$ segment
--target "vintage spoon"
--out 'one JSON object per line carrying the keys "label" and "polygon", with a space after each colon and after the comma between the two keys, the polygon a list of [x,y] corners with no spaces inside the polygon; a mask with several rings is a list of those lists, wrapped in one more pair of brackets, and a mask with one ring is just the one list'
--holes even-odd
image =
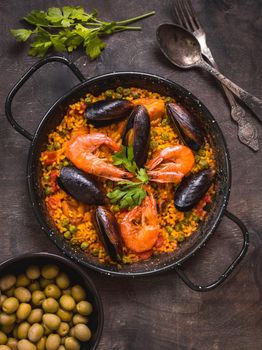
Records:
{"label": "vintage spoon", "polygon": [[254,113],[261,122],[262,120],[262,101],[241,88],[223,75],[217,70],[203,60],[201,53],[201,49],[198,41],[193,34],[181,27],[173,24],[161,24],[157,29],[157,39],[161,50],[166,57],[175,65],[181,68],[190,69],[188,68],[198,67],[203,68],[214,76],[246,104]]}

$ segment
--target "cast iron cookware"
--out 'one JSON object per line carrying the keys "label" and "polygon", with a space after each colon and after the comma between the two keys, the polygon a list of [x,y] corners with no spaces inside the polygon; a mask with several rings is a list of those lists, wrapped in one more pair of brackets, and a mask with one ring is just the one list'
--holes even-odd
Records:
{"label": "cast iron cookware", "polygon": [[[33,209],[42,229],[48,236],[67,256],[92,269],[109,275],[124,276],[143,276],[155,274],[173,268],[190,288],[199,291],[205,291],[215,288],[225,280],[244,256],[248,247],[249,234],[243,223],[235,216],[226,210],[230,190],[231,178],[231,172],[229,155],[223,135],[216,121],[207,109],[197,98],[184,88],[169,80],[152,74],[137,72],[118,72],[110,73],[88,79],[86,79],[74,64],[65,58],[58,56],[54,56],[42,60],[31,67],[12,89],[6,100],[6,114],[9,121],[14,128],[31,142],[29,152],[27,168],[27,178],[29,193]],[[56,229],[47,212],[44,202],[40,183],[41,169],[39,158],[47,143],[48,135],[62,120],[69,105],[77,101],[87,93],[97,95],[108,89],[114,89],[119,86],[144,88],[165,95],[173,97],[188,109],[197,114],[204,132],[215,151],[215,157],[217,165],[217,173],[215,182],[216,194],[206,218],[200,225],[198,230],[188,239],[183,242],[175,252],[153,257],[147,261],[143,261],[130,265],[124,265],[120,267],[113,265],[103,265],[93,256],[85,253],[79,248],[71,246]],[[11,105],[14,97],[18,91],[34,72],[47,63],[56,61],[68,66],[81,82],[58,99],[43,117],[34,134],[31,134],[17,123],[13,117]],[[224,215],[238,225],[243,235],[243,245],[240,252],[231,264],[217,280],[208,285],[200,286],[189,280],[182,268],[182,264],[196,253],[212,235]]]}

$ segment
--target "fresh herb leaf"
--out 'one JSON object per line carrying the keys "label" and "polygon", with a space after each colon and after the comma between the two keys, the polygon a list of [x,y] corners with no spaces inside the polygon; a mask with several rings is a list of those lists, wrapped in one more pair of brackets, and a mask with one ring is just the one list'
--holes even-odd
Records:
{"label": "fresh herb leaf", "polygon": [[[152,12],[140,16],[125,20],[108,22],[98,19],[98,15],[96,9],[89,13],[85,12],[84,8],[79,6],[75,7],[71,6],[65,6],[61,8],[56,7],[52,7],[46,11],[33,10],[28,15],[23,18],[26,22],[34,26],[34,30],[20,29],[10,31],[18,41],[27,41],[30,37],[34,38],[29,51],[29,55],[38,56],[43,57],[52,46],[57,51],[66,51],[71,52],[82,45],[87,55],[93,60],[100,55],[106,44],[100,37],[125,30],[140,30],[142,27],[132,27],[126,25],[130,23],[147,17],[156,13]],[[43,29],[46,33],[46,36],[42,35]]]}
{"label": "fresh herb leaf", "polygon": [[141,183],[134,183],[127,181],[128,182],[122,181],[124,182],[120,182],[118,187],[113,191],[107,194],[108,198],[109,198],[111,203],[114,204],[118,204],[120,209],[124,209],[126,208],[131,209],[131,208],[141,204],[143,200],[146,196],[146,192],[144,188],[141,187]]}
{"label": "fresh herb leaf", "polygon": [[136,164],[134,160],[133,146],[122,146],[120,151],[116,153],[112,156],[114,165],[121,165],[125,167],[125,169],[132,173],[135,173],[138,169]]}
{"label": "fresh herb leaf", "polygon": [[12,35],[16,38],[17,41],[25,41],[30,37],[33,32],[32,30],[20,29],[14,30],[16,29],[12,29],[11,31]]}
{"label": "fresh herb leaf", "polygon": [[145,169],[144,168],[140,168],[137,173],[137,177],[142,183],[147,184],[149,182],[149,178],[147,174]]}

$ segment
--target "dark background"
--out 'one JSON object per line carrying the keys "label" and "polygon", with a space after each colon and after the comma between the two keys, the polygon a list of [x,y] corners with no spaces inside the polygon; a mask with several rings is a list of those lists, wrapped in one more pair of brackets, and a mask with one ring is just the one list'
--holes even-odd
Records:
{"label": "dark background", "polygon": [[[229,110],[220,86],[212,77],[199,70],[183,71],[172,66],[160,54],[155,38],[155,30],[160,23],[171,20],[170,1],[122,0],[71,0],[70,5],[83,5],[88,11],[95,7],[103,19],[124,19],[154,10],[157,14],[139,23],[143,28],[142,32],[123,32],[107,38],[107,47],[97,60],[90,62],[82,51],[70,56],[86,77],[119,70],[133,70],[154,73],[175,81],[191,91],[206,105],[219,123],[228,145],[232,163],[232,186],[228,209],[243,220],[250,232],[250,247],[247,255],[231,277],[218,289],[203,294],[191,291],[173,271],[152,277],[129,279],[111,278],[89,271],[102,297],[105,313],[105,324],[99,350],[192,349],[200,350],[262,350],[262,249],[261,228],[262,208],[261,187],[262,171],[261,152],[255,153],[240,143],[237,138],[237,129],[230,117]],[[18,20],[32,9],[45,9],[51,6],[69,5],[69,1],[18,1],[2,0],[0,4],[0,82],[1,117],[0,136],[0,188],[1,198],[0,221],[0,261],[25,252],[45,251],[59,253],[55,246],[40,230],[29,201],[26,184],[26,166],[29,142],[10,127],[4,116],[4,103],[6,95],[16,81],[37,59],[27,56],[28,45],[18,44],[9,33],[9,29],[22,27]],[[208,43],[223,73],[248,91],[261,98],[262,50],[262,2],[257,0],[212,0],[192,1],[208,36]],[[17,119],[24,127],[32,132],[49,106],[61,95],[77,82],[70,72],[56,63],[45,67],[30,80],[18,95],[13,110]],[[225,218],[211,241],[185,267],[194,282],[207,283],[216,278],[236,255],[242,244],[241,233]],[[259,129],[260,145],[262,149],[261,125],[255,122]]]}

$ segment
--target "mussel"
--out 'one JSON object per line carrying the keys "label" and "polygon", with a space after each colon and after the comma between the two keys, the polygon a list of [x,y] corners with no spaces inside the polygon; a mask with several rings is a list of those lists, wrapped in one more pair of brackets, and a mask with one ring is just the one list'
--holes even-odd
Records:
{"label": "mussel", "polygon": [[113,100],[105,100],[96,102],[86,109],[85,115],[89,122],[90,122],[96,126],[102,126],[111,124],[116,122],[129,116],[134,107],[133,103],[127,100],[122,100],[117,99]]}
{"label": "mussel", "polygon": [[208,190],[213,180],[215,171],[209,168],[209,169],[199,171],[198,173],[193,174],[193,173],[183,179],[179,185],[175,193],[175,206],[178,210],[183,212],[191,210],[200,200]]}
{"label": "mussel", "polygon": [[91,205],[100,205],[105,204],[105,195],[100,189],[98,185],[94,180],[93,177],[76,168],[72,166],[67,166],[61,168],[60,174],[57,180],[58,185],[67,193],[75,199],[86,204]]}
{"label": "mussel", "polygon": [[150,120],[149,115],[146,108],[141,105],[137,105],[133,110],[129,117],[127,124],[122,137],[122,141],[123,145],[128,146],[133,145],[134,159],[138,167],[141,168],[143,167],[147,160],[149,148],[150,124]]}
{"label": "mussel", "polygon": [[117,261],[121,262],[123,253],[122,248],[122,242],[119,229],[118,224],[114,215],[109,209],[104,206],[98,206],[95,211],[94,215],[95,219],[95,223],[97,227],[97,231],[101,241],[103,244],[108,254],[113,261]]}
{"label": "mussel", "polygon": [[199,124],[195,116],[191,113],[185,108],[180,105],[173,103],[166,103],[166,110],[168,115],[174,124],[175,127],[179,133],[181,137],[187,146],[196,151],[199,150],[204,142],[204,138],[202,129]]}

